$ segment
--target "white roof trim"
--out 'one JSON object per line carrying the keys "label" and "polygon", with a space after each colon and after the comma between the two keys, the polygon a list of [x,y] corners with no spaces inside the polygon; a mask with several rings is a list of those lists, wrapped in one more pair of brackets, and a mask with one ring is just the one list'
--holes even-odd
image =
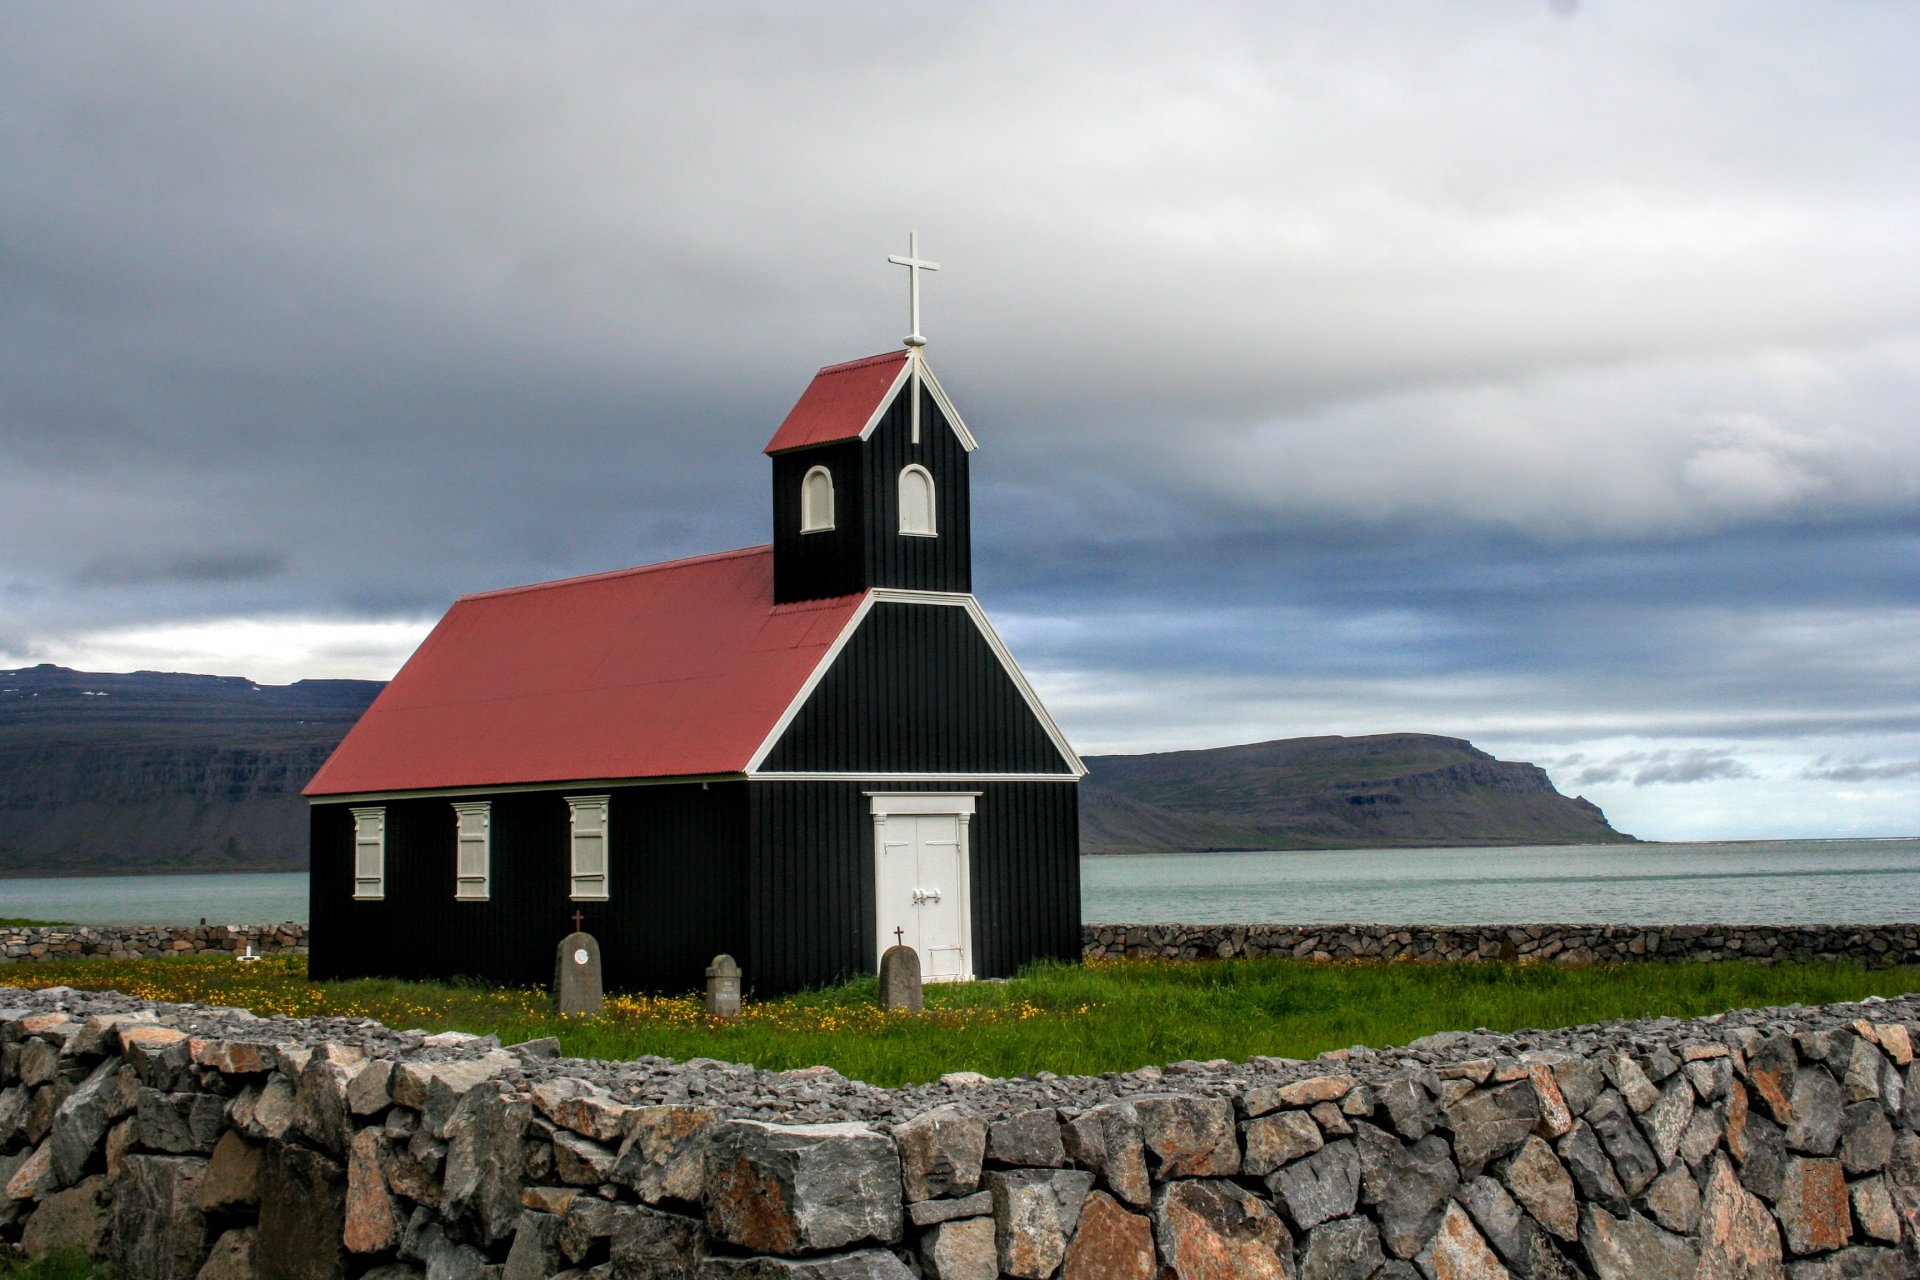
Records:
{"label": "white roof trim", "polygon": [[745,773],[756,777],[760,767],[876,603],[909,603],[964,608],[1062,758],[1067,761],[1073,778],[1083,777],[1089,772],[1038,697],[990,622],[976,598],[969,594],[921,591],[893,588],[871,588],[749,762]]}
{"label": "white roof trim", "polygon": [[966,451],[970,453],[978,449],[978,445],[922,355],[914,350],[903,364],[901,372],[880,400],[878,406],[859,434],[859,439],[864,441],[869,438],[899,395],[903,382],[909,379],[917,363],[922,380],[932,394],[936,404]]}
{"label": "white roof trim", "polygon": [[939,773],[831,772],[788,772],[762,771],[751,776],[750,782],[823,782],[846,781],[939,784],[1019,782],[1078,782],[1079,775],[1064,772],[1048,774],[998,773],[945,774]]}
{"label": "white roof trim", "polygon": [[629,778],[608,778],[539,782],[529,782],[387,791],[314,795],[304,797],[311,805],[418,799],[470,797],[488,797],[500,795],[558,791],[575,791],[624,787],[681,785],[745,781],[745,775],[741,773]]}

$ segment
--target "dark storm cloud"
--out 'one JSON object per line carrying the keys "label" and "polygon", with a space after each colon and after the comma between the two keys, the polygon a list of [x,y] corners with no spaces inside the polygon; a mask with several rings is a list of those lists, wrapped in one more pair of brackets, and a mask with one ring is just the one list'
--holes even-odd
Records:
{"label": "dark storm cloud", "polygon": [[427,620],[460,592],[758,542],[768,536],[763,443],[817,365],[897,345],[905,284],[882,260],[914,225],[943,271],[926,285],[933,359],[976,434],[978,590],[1092,746],[1189,727],[1255,735],[1399,716],[1430,726],[1524,724],[1532,742],[1568,742],[1602,728],[1736,738],[1920,726],[1911,567],[1920,548],[1920,234],[1920,91],[1908,65],[1920,10],[1886,5],[1269,6],[1220,2],[1171,11],[1148,5],[450,7],[14,5],[0,16],[0,558],[6,653],[66,653],[114,629],[232,619]]}

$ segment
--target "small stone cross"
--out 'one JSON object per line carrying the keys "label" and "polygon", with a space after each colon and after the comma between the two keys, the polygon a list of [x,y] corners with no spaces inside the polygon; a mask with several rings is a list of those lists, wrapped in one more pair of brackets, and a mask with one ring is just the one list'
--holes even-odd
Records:
{"label": "small stone cross", "polygon": [[896,945],[903,945],[904,941],[904,927],[897,927],[894,931],[896,935]]}
{"label": "small stone cross", "polygon": [[577,908],[571,917],[574,925],[574,931],[579,933],[584,918],[582,913]]}

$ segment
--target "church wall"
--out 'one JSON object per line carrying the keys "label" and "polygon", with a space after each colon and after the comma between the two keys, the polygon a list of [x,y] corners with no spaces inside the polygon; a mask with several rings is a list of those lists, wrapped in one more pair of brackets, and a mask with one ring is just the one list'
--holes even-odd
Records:
{"label": "church wall", "polygon": [[1069,768],[964,607],[947,605],[883,602],[876,604],[761,767],[769,772],[1065,774]]}
{"label": "church wall", "polygon": [[875,953],[875,857],[868,791],[978,791],[969,833],[974,970],[978,977],[1010,977],[1021,965],[1038,958],[1078,959],[1081,944],[1076,789],[1070,782],[943,781],[937,784],[885,779],[751,783],[752,843],[752,952],[743,959],[747,983],[762,997],[872,972]]}
{"label": "church wall", "polygon": [[[526,792],[460,798],[492,801],[491,895],[484,902],[455,899],[454,815],[448,797],[387,800],[386,898],[376,902],[352,898],[352,830],[348,804],[314,805],[310,972],[318,979],[381,975],[410,978],[474,977],[497,983],[546,985],[552,981],[555,945],[571,929],[574,910],[600,942],[609,989],[684,991],[700,986],[712,955],[744,944],[745,783],[733,782]],[[610,794],[608,901],[571,901],[567,794]]]}

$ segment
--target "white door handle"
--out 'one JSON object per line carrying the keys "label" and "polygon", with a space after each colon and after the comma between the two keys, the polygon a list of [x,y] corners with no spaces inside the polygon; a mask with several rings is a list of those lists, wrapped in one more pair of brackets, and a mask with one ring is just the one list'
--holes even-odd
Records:
{"label": "white door handle", "polygon": [[937,888],[922,890],[917,888],[913,894],[913,901],[917,904],[922,904],[926,902],[937,902],[941,900],[941,891]]}

